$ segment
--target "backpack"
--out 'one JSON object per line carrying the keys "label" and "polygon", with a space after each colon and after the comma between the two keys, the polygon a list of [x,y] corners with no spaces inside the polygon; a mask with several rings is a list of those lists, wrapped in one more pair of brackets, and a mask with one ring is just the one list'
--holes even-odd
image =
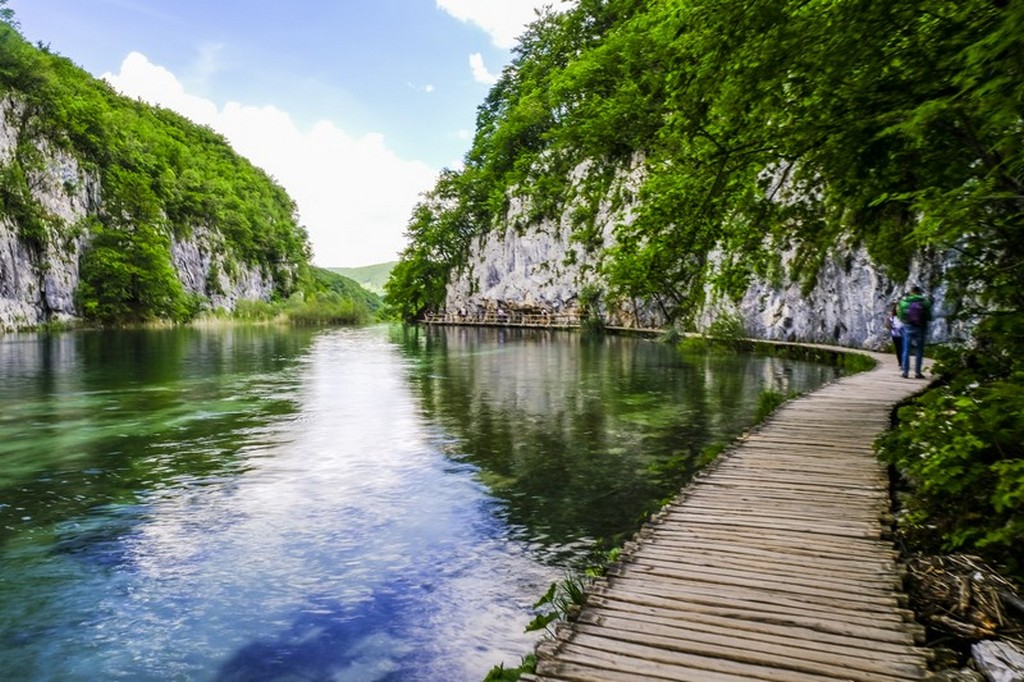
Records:
{"label": "backpack", "polygon": [[917,327],[923,326],[928,320],[928,314],[924,302],[920,300],[912,300],[909,304],[906,310],[906,322],[911,325]]}

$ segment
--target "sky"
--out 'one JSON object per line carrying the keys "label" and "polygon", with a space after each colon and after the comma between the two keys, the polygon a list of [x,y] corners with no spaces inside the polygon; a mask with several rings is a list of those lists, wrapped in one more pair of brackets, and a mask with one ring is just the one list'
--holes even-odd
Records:
{"label": "sky", "polygon": [[432,188],[441,168],[460,168],[474,131],[476,109],[511,56],[516,38],[544,4],[562,8],[561,0],[296,0],[286,3],[263,0],[7,0],[23,35],[32,43],[42,43],[129,96],[170,108],[224,135],[236,151],[270,174],[295,200],[313,248],[313,263],[322,267],[355,267],[398,259],[411,211],[423,192]]}

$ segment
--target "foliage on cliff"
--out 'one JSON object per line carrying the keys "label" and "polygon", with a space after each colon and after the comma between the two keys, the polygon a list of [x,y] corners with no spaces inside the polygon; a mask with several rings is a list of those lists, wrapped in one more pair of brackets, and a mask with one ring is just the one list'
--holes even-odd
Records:
{"label": "foliage on cliff", "polygon": [[[22,241],[38,250],[50,243],[61,243],[86,229],[90,237],[81,265],[82,282],[77,303],[84,317],[103,322],[129,322],[157,318],[183,320],[196,313],[201,302],[187,295],[175,274],[170,252],[171,237],[188,238],[197,226],[222,234],[229,268],[236,263],[255,267],[274,280],[278,297],[286,297],[296,289],[310,259],[307,235],[298,223],[295,203],[268,175],[235,153],[221,136],[172,112],[123,97],[47,47],[28,45],[13,26],[13,15],[5,8],[0,21],[0,96],[19,102],[19,141],[13,157],[0,165],[0,210],[16,222]],[[33,199],[27,180],[44,162],[37,140],[71,152],[87,171],[98,174],[104,192],[93,223],[68,226]],[[67,179],[70,192],[76,179]]]}
{"label": "foliage on cliff", "polygon": [[[476,135],[461,171],[448,173],[414,213],[407,247],[386,289],[388,301],[409,318],[442,305],[447,279],[464,266],[469,240],[505,224],[511,197],[525,199],[527,223],[569,212],[578,249],[603,249],[595,219],[600,200],[633,201],[634,221],[616,227],[616,244],[599,255],[608,297],[652,300],[680,321],[698,310],[708,287],[733,297],[743,292],[752,275],[812,282],[823,259],[840,239],[863,245],[894,280],[905,279],[913,253],[955,253],[948,302],[960,302],[959,315],[983,321],[975,348],[952,351],[942,366],[949,385],[905,413],[891,456],[921,486],[917,518],[940,514],[946,494],[956,495],[955,515],[942,537],[945,545],[981,550],[1013,564],[1012,548],[1024,545],[1024,423],[1008,417],[999,405],[1024,408],[1020,400],[1024,285],[1024,0],[580,0],[565,12],[543,14],[520,39],[513,60],[478,110]],[[644,176],[637,196],[614,196],[614,172],[640,159]],[[794,252],[793,271],[781,273],[778,253]]]}
{"label": "foliage on cliff", "polygon": [[[511,195],[527,197],[531,210],[525,220],[553,217],[572,205],[579,247],[593,246],[595,208],[610,186],[611,169],[642,153],[645,173],[634,223],[617,227],[617,243],[603,261],[612,296],[656,298],[675,316],[684,317],[699,304],[708,281],[724,292],[740,292],[752,273],[769,274],[779,263],[763,254],[791,247],[798,254],[796,276],[812,279],[823,255],[840,237],[863,242],[896,279],[905,276],[910,254],[922,249],[961,248],[964,282],[982,281],[989,292],[1016,303],[1020,297],[1022,245],[1018,216],[1021,190],[1020,67],[1021,3],[984,0],[930,2],[725,0],[581,0],[570,11],[542,15],[521,38],[515,57],[478,111],[476,136],[461,171],[448,174],[437,187],[447,199],[440,211],[431,196],[415,213],[398,276],[415,265],[417,279],[393,281],[392,300],[409,302],[412,310],[439,305],[444,279],[462,264],[468,239],[504,221]],[[724,267],[711,271],[707,257],[718,246],[727,254]],[[570,186],[569,170],[591,161],[582,184]]]}

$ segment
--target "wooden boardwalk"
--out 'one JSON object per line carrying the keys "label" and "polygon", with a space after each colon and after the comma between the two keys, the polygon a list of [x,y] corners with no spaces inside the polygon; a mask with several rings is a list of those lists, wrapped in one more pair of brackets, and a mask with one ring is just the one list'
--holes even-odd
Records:
{"label": "wooden boardwalk", "polygon": [[537,671],[522,680],[694,681],[705,682],[848,680],[918,680],[928,678],[928,651],[918,647],[924,630],[913,622],[902,591],[896,551],[887,538],[889,503],[887,470],[875,457],[871,443],[888,427],[892,405],[924,388],[924,381],[900,378],[893,356],[876,354],[878,368],[846,378],[783,406],[768,422],[749,434],[684,491],[636,536],[614,568],[591,588],[580,617],[537,646]]}

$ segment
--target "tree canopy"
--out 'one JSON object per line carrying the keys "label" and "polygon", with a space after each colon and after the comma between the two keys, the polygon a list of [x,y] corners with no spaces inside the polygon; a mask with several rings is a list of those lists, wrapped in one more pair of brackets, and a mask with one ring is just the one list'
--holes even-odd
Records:
{"label": "tree canopy", "polygon": [[[911,254],[927,249],[958,249],[964,254],[960,281],[966,288],[981,283],[986,306],[1018,305],[1022,282],[1020,225],[1021,187],[1021,2],[955,1],[809,0],[583,0],[566,12],[542,14],[521,39],[513,60],[478,110],[476,135],[464,168],[439,182],[449,201],[425,226],[424,203],[414,214],[402,275],[413,262],[435,264],[432,276],[442,280],[462,264],[467,235],[485,232],[504,220],[511,195],[529,196],[532,220],[556,216],[569,204],[593,205],[609,188],[608,167],[643,153],[645,175],[635,222],[618,228],[616,245],[605,257],[605,274],[614,295],[665,299],[676,317],[693,310],[709,282],[731,293],[771,265],[758,255],[766,236],[774,246],[798,246],[796,277],[813,278],[823,253],[840,238],[858,241],[897,279],[906,273]],[[593,226],[593,212],[577,211],[576,237],[584,245]],[[570,188],[567,172],[585,160],[593,162],[583,185]],[[437,287],[418,279],[412,299],[434,290],[422,303],[438,306]],[[722,247],[731,261],[713,273],[707,254]],[[396,278],[391,298],[401,301],[404,290]],[[453,251],[432,252],[441,242],[453,244]]]}

